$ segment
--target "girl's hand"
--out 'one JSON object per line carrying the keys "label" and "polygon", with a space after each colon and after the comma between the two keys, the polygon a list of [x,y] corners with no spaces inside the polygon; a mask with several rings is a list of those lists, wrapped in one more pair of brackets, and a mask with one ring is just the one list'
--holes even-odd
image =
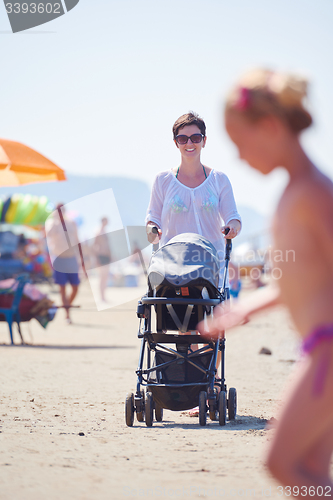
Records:
{"label": "girl's hand", "polygon": [[225,231],[228,227],[229,231],[227,235],[225,235],[225,239],[232,239],[236,237],[240,231],[241,227],[241,224],[239,220],[233,219],[227,225],[222,227],[221,230],[222,233],[225,234]]}
{"label": "girl's hand", "polygon": [[219,306],[214,309],[214,318],[212,319],[209,318],[206,322],[202,321],[197,327],[200,333],[205,337],[216,340],[220,337],[224,337],[224,330],[232,328],[246,323],[249,321],[248,314],[248,308],[236,305],[228,311],[223,306]]}
{"label": "girl's hand", "polygon": [[217,339],[222,336],[223,330],[228,329],[247,323],[252,316],[253,315],[276,305],[280,304],[280,291],[278,287],[269,285],[254,292],[250,295],[242,299],[228,310],[223,305],[217,306],[214,310],[214,315],[213,319],[208,318],[206,327],[204,321],[200,322],[197,328],[203,336],[214,339]]}

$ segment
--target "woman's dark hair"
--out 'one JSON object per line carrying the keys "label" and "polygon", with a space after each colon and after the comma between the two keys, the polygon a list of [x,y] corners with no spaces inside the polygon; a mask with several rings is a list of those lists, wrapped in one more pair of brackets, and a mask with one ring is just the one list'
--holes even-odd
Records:
{"label": "woman's dark hair", "polygon": [[174,139],[175,139],[179,132],[179,130],[186,126],[192,125],[196,125],[200,130],[200,131],[205,138],[206,134],[206,126],[203,120],[198,114],[193,112],[190,112],[183,115],[177,119],[173,126],[173,135]]}

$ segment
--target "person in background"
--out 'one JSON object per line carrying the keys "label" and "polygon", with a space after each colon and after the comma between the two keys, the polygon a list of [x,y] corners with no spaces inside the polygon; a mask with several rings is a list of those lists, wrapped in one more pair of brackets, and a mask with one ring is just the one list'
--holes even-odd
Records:
{"label": "person in background", "polygon": [[[70,308],[78,292],[80,280],[79,279],[79,263],[82,258],[76,223],[66,217],[66,211],[63,203],[59,203],[52,217],[47,220],[45,227],[48,247],[53,269],[53,274],[54,282],[59,286],[63,306],[66,312],[66,320],[68,324],[72,323],[70,315]],[[71,290],[69,294],[66,293],[66,287],[67,283],[71,286]],[[84,265],[82,260],[82,265],[84,270]]]}
{"label": "person in background", "polygon": [[229,262],[229,282],[230,280],[229,288],[230,296],[234,298],[234,299],[238,299],[239,294],[241,290],[242,285],[241,283],[239,266],[237,266],[231,262]]}
{"label": "person in background", "polygon": [[105,296],[109,275],[111,259],[111,252],[107,232],[108,220],[106,216],[101,219],[101,226],[95,238],[93,246],[93,251],[95,255],[97,262],[99,273],[100,282],[99,285],[101,301],[107,303],[106,297]]}

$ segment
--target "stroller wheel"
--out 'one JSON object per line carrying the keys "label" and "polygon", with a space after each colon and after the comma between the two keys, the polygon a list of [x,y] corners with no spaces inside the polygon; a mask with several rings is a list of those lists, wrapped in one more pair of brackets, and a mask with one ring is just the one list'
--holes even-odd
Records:
{"label": "stroller wheel", "polygon": [[155,418],[157,422],[162,422],[163,418],[163,408],[159,405],[156,402],[155,404]]}
{"label": "stroller wheel", "polygon": [[134,417],[134,395],[134,393],[127,394],[125,402],[125,417],[126,425],[131,427],[132,425],[133,427]]}
{"label": "stroller wheel", "polygon": [[143,422],[144,420],[144,394],[142,390],[140,394],[141,394],[142,401],[141,405],[142,411],[138,412],[136,412],[137,421],[139,422]]}
{"label": "stroller wheel", "polygon": [[210,420],[215,421],[217,420],[217,412],[215,411],[209,411],[209,414]]}
{"label": "stroller wheel", "polygon": [[237,393],[235,388],[231,388],[229,389],[228,406],[228,416],[229,420],[233,420],[236,418],[237,408]]}
{"label": "stroller wheel", "polygon": [[219,410],[219,423],[222,427],[223,426],[226,424],[227,405],[227,401],[226,392],[224,391],[220,391],[219,396],[218,404]]}
{"label": "stroller wheel", "polygon": [[142,411],[141,412],[137,412],[136,414],[138,423],[139,422],[143,422],[144,420],[144,412]]}
{"label": "stroller wheel", "polygon": [[207,399],[207,394],[205,391],[201,391],[199,394],[199,422],[200,426],[204,426],[206,425],[207,415],[207,407],[206,403]]}
{"label": "stroller wheel", "polygon": [[213,410],[209,410],[209,414],[210,420],[215,421],[217,420],[217,411]]}
{"label": "stroller wheel", "polygon": [[146,393],[145,406],[145,416],[146,424],[149,428],[150,427],[153,425],[153,403],[154,405],[152,393],[148,392]]}
{"label": "stroller wheel", "polygon": [[213,421],[217,421],[218,419],[218,410],[217,412],[218,405],[218,388],[216,387],[214,387],[214,396],[215,400],[213,400],[208,396],[209,416],[209,418]]}

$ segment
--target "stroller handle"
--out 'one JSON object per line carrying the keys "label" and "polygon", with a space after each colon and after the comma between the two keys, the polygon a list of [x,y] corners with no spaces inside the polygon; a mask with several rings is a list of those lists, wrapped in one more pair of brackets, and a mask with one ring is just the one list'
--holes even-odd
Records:
{"label": "stroller handle", "polygon": [[[231,253],[232,249],[232,243],[231,239],[227,239],[226,241],[225,256],[225,266],[224,270],[223,287],[222,286],[223,294],[226,286],[228,269],[230,258]],[[226,235],[229,233],[230,229],[226,227],[224,235],[225,234]]]}
{"label": "stroller handle", "polygon": [[180,304],[203,305],[212,306],[219,305],[222,301],[219,299],[187,299],[181,298],[153,297],[141,297],[141,303],[146,305],[167,304]]}
{"label": "stroller handle", "polygon": [[158,227],[154,225],[150,224],[148,224],[147,227],[147,233],[159,234],[158,233]]}
{"label": "stroller handle", "polygon": [[[226,243],[225,260],[228,261],[230,261],[230,257],[232,249],[232,240],[227,238]],[[225,234],[226,236],[229,233],[230,229],[226,227],[224,235]]]}

